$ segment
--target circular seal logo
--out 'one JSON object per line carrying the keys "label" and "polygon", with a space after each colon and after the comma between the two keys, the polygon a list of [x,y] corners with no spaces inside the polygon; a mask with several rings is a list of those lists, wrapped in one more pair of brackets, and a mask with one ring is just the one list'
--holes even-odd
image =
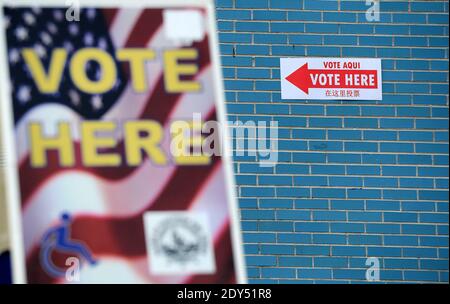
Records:
{"label": "circular seal logo", "polygon": [[207,237],[205,232],[200,224],[187,217],[174,217],[162,221],[154,231],[152,243],[154,247],[154,252],[159,255],[164,255],[169,261],[176,262],[183,264],[189,262],[196,261],[201,256],[207,253]]}

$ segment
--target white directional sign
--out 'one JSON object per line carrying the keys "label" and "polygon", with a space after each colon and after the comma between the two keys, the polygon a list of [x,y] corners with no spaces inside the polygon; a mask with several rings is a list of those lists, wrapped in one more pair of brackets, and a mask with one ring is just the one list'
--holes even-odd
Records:
{"label": "white directional sign", "polygon": [[282,99],[288,99],[349,100],[382,100],[382,78],[381,59],[339,58],[282,58],[280,63],[281,69],[281,81]]}

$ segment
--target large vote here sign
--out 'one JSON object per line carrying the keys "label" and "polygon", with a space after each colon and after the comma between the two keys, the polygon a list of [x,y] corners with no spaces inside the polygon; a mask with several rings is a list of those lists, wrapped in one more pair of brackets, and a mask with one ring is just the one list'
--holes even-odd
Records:
{"label": "large vote here sign", "polygon": [[281,87],[282,99],[339,100],[382,100],[382,78],[381,59],[341,58],[283,58],[280,60],[281,72]]}
{"label": "large vote here sign", "polygon": [[2,121],[7,155],[8,202],[11,233],[14,277],[15,282],[46,283],[244,283],[245,279],[231,162],[215,151],[228,145],[215,126],[224,122],[224,108],[213,1],[199,0],[165,1],[117,0],[75,1],[73,6],[67,8],[65,0],[28,1],[2,1],[0,24],[6,24],[0,35]]}

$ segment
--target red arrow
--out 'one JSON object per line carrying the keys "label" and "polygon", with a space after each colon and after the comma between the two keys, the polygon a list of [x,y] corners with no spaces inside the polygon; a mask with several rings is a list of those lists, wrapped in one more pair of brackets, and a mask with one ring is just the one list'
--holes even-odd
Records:
{"label": "red arrow", "polygon": [[374,89],[378,88],[377,70],[336,70],[314,69],[308,69],[308,63],[305,64],[285,78],[291,83],[307,94],[309,94],[309,88],[338,88],[367,89]]}

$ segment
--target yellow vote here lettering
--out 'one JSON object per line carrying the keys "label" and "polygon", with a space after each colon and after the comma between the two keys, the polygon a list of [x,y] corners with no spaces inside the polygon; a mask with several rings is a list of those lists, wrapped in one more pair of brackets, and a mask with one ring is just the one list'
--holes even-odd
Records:
{"label": "yellow vote here lettering", "polygon": [[[88,94],[104,94],[111,90],[117,82],[118,72],[114,58],[105,50],[97,48],[83,48],[78,50],[68,59],[67,51],[62,48],[55,48],[50,55],[50,64],[46,67],[34,49],[30,48],[24,48],[21,53],[25,63],[33,78],[39,91],[45,94],[53,94],[59,90],[65,65],[68,65],[70,77],[77,88],[81,91]],[[164,65],[164,80],[165,88],[168,93],[187,93],[200,91],[202,85],[196,80],[186,80],[181,77],[188,76],[195,77],[200,70],[196,62],[199,55],[197,49],[187,48],[186,49],[164,50],[161,60]],[[157,58],[154,50],[142,48],[126,48],[117,50],[115,56],[118,61],[129,64],[131,81],[134,91],[138,93],[145,93],[148,89],[148,77],[159,77],[159,75],[147,75],[147,64]],[[99,79],[91,79],[86,72],[86,66],[90,62],[96,62],[100,68]]]}
{"label": "yellow vote here lettering", "polygon": [[[138,166],[148,160],[154,164],[160,166],[168,165],[170,160],[177,165],[208,165],[211,161],[210,156],[202,154],[202,149],[205,139],[202,135],[202,122],[195,122],[175,121],[171,124],[170,131],[171,140],[170,151],[164,151],[161,146],[164,138],[163,128],[157,121],[149,120],[141,120],[137,121],[127,121],[120,127],[118,123],[113,121],[82,121],[78,127],[67,122],[59,123],[51,134],[45,131],[41,123],[33,122],[28,125],[28,132],[31,166],[39,169],[48,165],[48,153],[52,151],[57,154],[59,165],[63,167],[73,167],[76,163],[76,148],[75,141],[80,143],[81,164],[86,167],[117,167],[123,164],[130,166]],[[79,128],[80,139],[74,138],[75,127]],[[123,138],[118,135],[121,127]],[[123,146],[123,154],[118,148]]]}

